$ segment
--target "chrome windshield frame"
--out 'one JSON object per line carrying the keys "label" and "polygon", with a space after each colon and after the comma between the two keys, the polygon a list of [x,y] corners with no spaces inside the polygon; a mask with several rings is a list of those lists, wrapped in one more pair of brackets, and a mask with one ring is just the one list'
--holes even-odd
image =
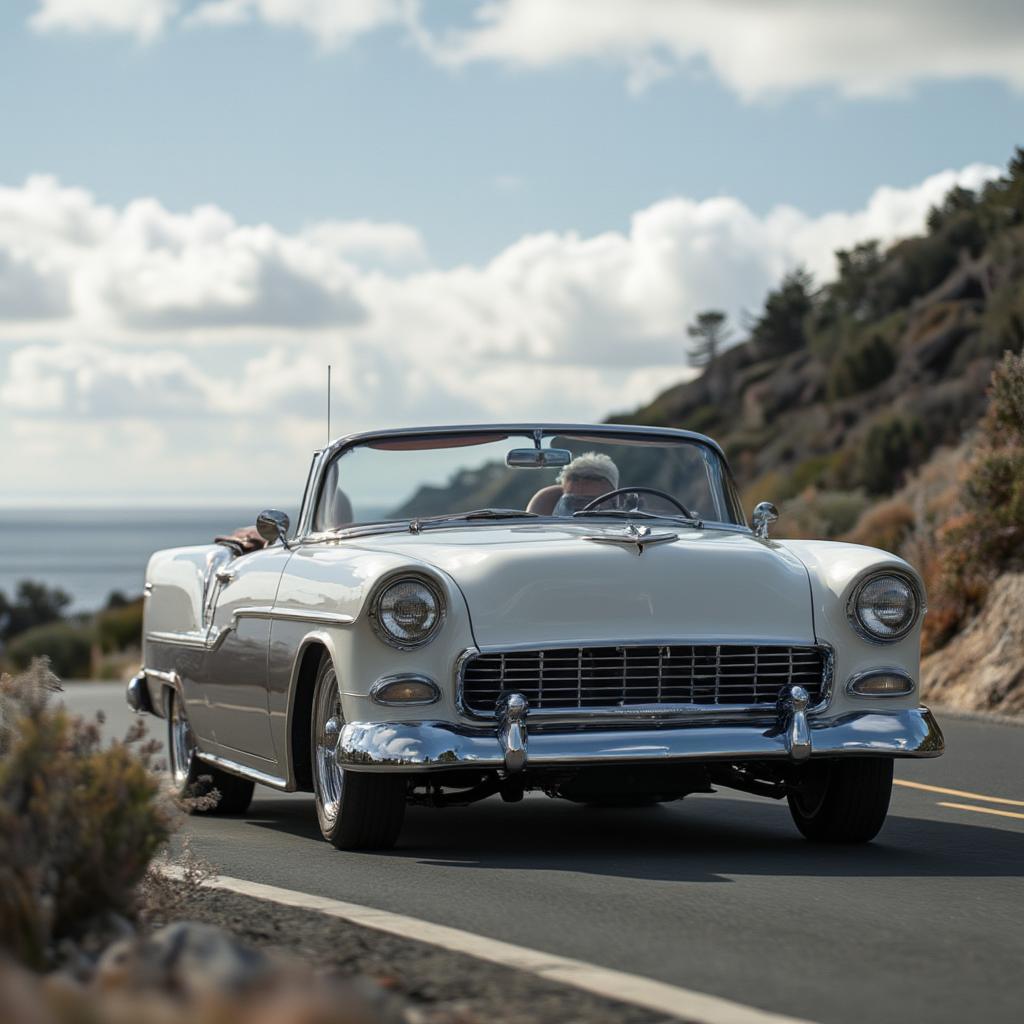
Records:
{"label": "chrome windshield frame", "polygon": [[[395,520],[361,524],[326,534],[312,529],[314,511],[319,503],[328,466],[350,449],[375,442],[406,438],[447,438],[488,434],[500,435],[551,436],[580,434],[607,437],[612,444],[614,439],[647,438],[656,441],[695,443],[709,449],[721,461],[723,493],[726,499],[736,501],[736,513],[743,518],[743,523],[704,521],[705,528],[751,531],[745,515],[735,496],[735,487],[725,453],[716,441],[700,433],[673,428],[619,424],[567,424],[518,423],[498,424],[457,425],[368,431],[342,436],[313,454],[314,463],[311,469],[294,538],[303,541],[341,538],[384,532],[402,532],[407,530],[409,520]],[[525,521],[518,517],[502,519],[465,520],[454,518],[437,524],[437,529]],[[529,523],[564,523],[563,518],[540,516]],[[609,517],[608,523],[622,522],[621,518]],[[590,521],[605,523],[604,519]]]}

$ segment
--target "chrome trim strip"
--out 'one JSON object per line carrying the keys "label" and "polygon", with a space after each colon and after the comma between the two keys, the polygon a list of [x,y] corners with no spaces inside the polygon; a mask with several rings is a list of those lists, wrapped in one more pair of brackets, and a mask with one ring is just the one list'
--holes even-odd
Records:
{"label": "chrome trim strip", "polygon": [[287,791],[288,786],[286,780],[277,777],[246,766],[227,758],[202,751],[197,749],[194,755],[204,762],[264,785],[280,790]]}
{"label": "chrome trim strip", "polygon": [[[574,767],[588,764],[659,763],[792,759],[785,732],[751,723],[722,726],[690,725],[673,728],[549,731],[532,731],[529,740],[529,769]],[[425,772],[458,768],[506,770],[505,754],[496,728],[465,727],[441,721],[413,722],[351,722],[344,726],[338,745],[338,763],[348,771]],[[808,722],[813,757],[877,756],[892,757],[938,757],[944,752],[942,732],[927,707],[897,711],[866,711]]]}
{"label": "chrome trim strip", "polygon": [[[904,670],[899,668],[875,668],[856,673],[850,677],[846,684],[846,692],[851,696],[862,699],[906,697],[914,693],[917,685],[912,676]],[[909,685],[907,689],[901,692],[875,693],[863,693],[853,688],[856,684],[866,679],[879,675],[892,676],[904,679]]]}
{"label": "chrome trim strip", "polygon": [[177,673],[173,671],[168,672],[144,667],[142,670],[146,675],[165,683],[177,689],[181,688],[181,680]]}
{"label": "chrome trim strip", "polygon": [[312,610],[288,608],[280,608],[273,606],[249,606],[235,609],[232,615],[234,621],[243,618],[253,618],[286,621],[308,622],[320,625],[349,625],[355,621],[355,617],[346,613],[327,612]]}
{"label": "chrome trim strip", "polygon": [[[390,675],[381,677],[372,684],[369,691],[369,696],[372,701],[383,706],[401,707],[426,706],[437,702],[441,695],[440,687],[431,677],[419,674],[408,673]],[[380,691],[390,684],[403,682],[415,682],[427,685],[433,690],[433,696],[428,700],[397,701],[384,699],[379,696]]]}
{"label": "chrome trim strip", "polygon": [[221,629],[211,629],[204,631],[185,632],[155,631],[147,633],[145,639],[149,642],[174,645],[194,649],[200,649],[210,651],[216,651],[222,644],[231,630],[229,626]]}

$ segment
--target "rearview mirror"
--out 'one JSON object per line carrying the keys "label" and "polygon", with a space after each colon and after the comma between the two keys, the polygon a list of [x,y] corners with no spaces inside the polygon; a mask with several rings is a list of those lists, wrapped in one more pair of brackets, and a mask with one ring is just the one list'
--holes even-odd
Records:
{"label": "rearview mirror", "polygon": [[261,538],[265,540],[268,546],[274,544],[279,539],[287,549],[287,534],[290,524],[289,516],[282,511],[271,509],[266,509],[259,514],[256,521],[256,529]]}
{"label": "rearview mirror", "polygon": [[506,463],[508,467],[523,468],[550,468],[567,466],[572,460],[573,456],[571,451],[565,449],[553,448],[546,449],[538,448],[517,448],[509,451],[506,456]]}

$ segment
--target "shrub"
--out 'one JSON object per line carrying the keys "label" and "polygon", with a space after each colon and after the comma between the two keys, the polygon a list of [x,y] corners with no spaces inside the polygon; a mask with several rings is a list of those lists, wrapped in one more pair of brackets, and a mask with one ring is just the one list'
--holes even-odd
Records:
{"label": "shrub", "polygon": [[18,583],[13,602],[9,601],[4,593],[0,591],[0,639],[8,639],[33,627],[61,620],[66,609],[71,604],[71,597],[59,588],[50,589],[44,584],[30,580],[23,580]]}
{"label": "shrub", "polygon": [[42,660],[20,677],[0,677],[0,946],[25,964],[39,969],[53,963],[61,940],[80,938],[111,914],[132,915],[135,889],[155,853],[168,840],[177,813],[174,804],[160,794],[157,777],[150,769],[155,746],[142,742],[144,728],[141,724],[121,742],[101,744],[98,723],[86,723],[50,700],[59,685]]}
{"label": "shrub", "polygon": [[858,471],[859,481],[870,494],[882,494],[890,492],[898,486],[905,472],[913,463],[921,441],[921,429],[916,420],[896,414],[875,422],[868,431],[860,450]]}
{"label": "shrub", "polygon": [[892,347],[880,334],[874,333],[865,340],[841,350],[830,367],[827,387],[830,398],[836,399],[847,397],[870,389],[889,377],[895,366],[896,360]]}
{"label": "shrub", "polygon": [[90,675],[92,655],[93,631],[90,626],[72,622],[54,622],[29,629],[14,638],[8,646],[6,653],[11,665],[17,670],[25,670],[35,658],[48,657],[55,671],[62,677],[81,677]]}
{"label": "shrub", "polygon": [[867,500],[861,492],[819,491],[811,488],[799,496],[785,503],[780,512],[780,520],[776,534],[790,538],[834,539],[849,531],[865,507]]}
{"label": "shrub", "polygon": [[845,539],[855,543],[874,547],[893,552],[899,552],[904,542],[914,528],[916,520],[914,512],[909,503],[902,499],[894,498],[871,506],[860,517]]}
{"label": "shrub", "polygon": [[105,653],[114,653],[131,648],[141,647],[141,640],[143,609],[142,598],[132,602],[109,607],[98,614],[96,622],[97,626],[97,637],[101,650]]}

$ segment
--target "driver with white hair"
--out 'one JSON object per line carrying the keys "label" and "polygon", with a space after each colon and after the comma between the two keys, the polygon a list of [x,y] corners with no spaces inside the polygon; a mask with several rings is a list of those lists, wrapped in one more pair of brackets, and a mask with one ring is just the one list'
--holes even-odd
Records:
{"label": "driver with white hair", "polygon": [[578,456],[565,466],[558,478],[563,493],[555,504],[552,514],[556,516],[569,516],[585,507],[596,498],[619,488],[619,471],[613,460],[605,454],[596,452],[587,452]]}

